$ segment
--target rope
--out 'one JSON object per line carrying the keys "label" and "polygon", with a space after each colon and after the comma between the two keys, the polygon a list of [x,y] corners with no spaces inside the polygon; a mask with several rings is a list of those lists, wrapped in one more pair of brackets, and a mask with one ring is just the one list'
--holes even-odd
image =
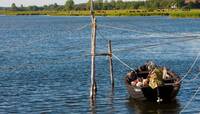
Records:
{"label": "rope", "polygon": [[[176,39],[182,39],[180,40],[172,41],[161,43],[147,45],[135,47],[126,49],[122,49],[112,50],[115,52],[126,51],[130,51],[138,49],[145,49],[155,47],[162,45],[171,44],[178,42],[182,42],[195,40],[199,40],[200,38],[199,39],[196,35],[195,38],[189,38],[183,39],[181,38],[186,38],[184,37],[178,37],[171,39],[173,38],[163,38],[167,40],[172,39],[172,40]],[[107,38],[106,38],[102,35],[101,31],[97,29],[97,33],[98,33],[100,37],[107,40]]]}
{"label": "rope", "polygon": [[200,74],[200,71],[199,73],[190,81],[196,80]]}
{"label": "rope", "polygon": [[[161,38],[165,40],[170,40],[181,39],[187,37],[193,37],[194,39],[194,37],[198,38],[199,36],[200,35],[196,36],[198,35],[187,36],[189,35],[185,36],[180,36],[181,34],[174,36],[175,35],[170,36],[168,33],[166,36],[168,38],[163,37],[165,38]],[[146,37],[142,39],[152,39],[152,37],[150,36]],[[98,33],[102,36],[100,37],[104,36],[102,35],[100,30],[98,30],[98,28],[96,29],[100,32]],[[134,37],[133,39],[137,39],[141,40],[140,36],[139,38]],[[124,30],[128,30],[126,28],[122,28],[119,30],[123,29]],[[107,26],[109,25],[98,25],[101,26]],[[114,28],[116,28],[118,27],[108,26]],[[131,30],[133,33],[134,30]],[[130,28],[129,30],[128,28],[129,32],[130,30]],[[153,33],[148,33],[151,34]],[[159,34],[160,34],[160,33],[159,32]],[[160,38],[160,37],[159,36],[159,38]],[[154,37],[154,39],[155,39],[155,38]]]}
{"label": "rope", "polygon": [[107,38],[106,38],[102,35],[101,31],[97,29],[97,32],[101,38],[107,40]]}
{"label": "rope", "polygon": [[200,90],[200,88],[199,86],[195,93],[192,97],[187,103],[184,107],[180,112],[179,114],[180,114],[185,111],[185,110],[191,103],[195,98],[197,94]]}
{"label": "rope", "polygon": [[[150,32],[144,32],[136,30],[130,29],[126,27],[127,28],[122,27],[118,27],[111,25],[98,25],[98,27],[102,27],[107,28],[115,29],[124,31],[133,32],[145,35],[151,35],[154,33]],[[164,33],[166,37],[169,37],[169,36],[173,38],[173,39],[179,37],[177,38],[181,38],[180,35],[182,34],[178,34],[175,36],[170,36],[168,32],[164,32],[160,30],[157,30],[156,31],[157,33],[159,31],[160,33],[158,34],[156,35],[160,35],[161,32],[163,35]],[[185,36],[188,37],[194,37],[192,36]],[[155,31],[155,30],[151,29],[151,30]],[[165,38],[167,39],[169,38]]]}
{"label": "rope", "polygon": [[[141,32],[142,31],[132,30],[132,29],[128,29],[128,28],[121,28],[121,27],[109,26],[109,25],[98,25],[99,27],[112,28],[112,29],[122,30],[122,31],[136,32],[136,33],[145,34],[145,35],[149,35],[150,33],[147,33],[147,32]],[[152,34],[152,33],[151,34]]]}
{"label": "rope", "polygon": [[191,82],[197,79],[200,74],[200,72],[197,74],[196,75],[193,79],[189,80],[184,80],[184,82]]}
{"label": "rope", "polygon": [[121,63],[128,68],[133,71],[135,71],[135,70],[124,62],[118,57],[114,54],[112,54],[114,58],[115,58]]}
{"label": "rope", "polygon": [[84,29],[90,25],[91,24],[86,24],[82,26],[77,28],[77,29],[74,30],[79,31],[80,31]]}
{"label": "rope", "polygon": [[[150,27],[150,26],[148,26],[148,30],[155,31],[157,32],[158,31],[158,32],[167,33],[169,34],[167,31],[164,31],[160,29],[154,29],[157,28],[157,27],[152,26]],[[112,17],[105,16],[106,19],[110,20],[112,22],[115,21]],[[138,26],[130,25],[129,24],[126,24],[127,26],[131,26],[132,27],[138,28]],[[125,24],[124,24],[125,25]]]}
{"label": "rope", "polygon": [[199,52],[195,59],[193,63],[187,72],[179,82],[183,81],[188,75],[192,70],[196,63],[199,58],[200,54]]}
{"label": "rope", "polygon": [[173,41],[162,43],[153,44],[140,46],[126,49],[122,49],[114,50],[114,52],[127,51],[132,51],[138,49],[145,49],[155,47],[162,45],[171,44],[179,42],[182,42],[195,40],[199,40],[200,38],[194,38],[196,39],[192,38],[188,38],[183,40],[178,40],[171,42]]}

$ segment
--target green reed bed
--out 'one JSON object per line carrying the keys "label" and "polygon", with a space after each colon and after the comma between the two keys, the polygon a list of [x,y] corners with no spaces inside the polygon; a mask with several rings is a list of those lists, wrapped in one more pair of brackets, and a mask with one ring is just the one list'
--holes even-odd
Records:
{"label": "green reed bed", "polygon": [[[95,11],[95,14],[98,16],[168,16],[178,18],[185,18],[189,17],[194,18],[199,18],[200,16],[200,10],[171,10],[165,9],[159,10],[161,9],[156,10],[148,9],[138,9],[136,10],[101,10]],[[41,15],[58,16],[88,16],[90,15],[90,11],[12,11],[0,10],[0,15],[14,15],[12,16],[20,15]]]}

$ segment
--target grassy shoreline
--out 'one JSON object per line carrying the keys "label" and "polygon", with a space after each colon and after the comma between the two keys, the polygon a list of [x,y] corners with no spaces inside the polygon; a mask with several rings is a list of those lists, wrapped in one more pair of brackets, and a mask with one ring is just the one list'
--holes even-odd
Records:
{"label": "grassy shoreline", "polygon": [[[145,10],[140,9],[136,10],[98,10],[94,13],[98,16],[168,16],[176,18],[200,18],[200,11],[199,9],[187,11],[179,10],[170,10],[166,9],[158,10]],[[88,11],[14,11],[0,10],[0,15],[14,16],[23,15],[39,15],[56,16],[89,16],[90,14],[90,12]]]}

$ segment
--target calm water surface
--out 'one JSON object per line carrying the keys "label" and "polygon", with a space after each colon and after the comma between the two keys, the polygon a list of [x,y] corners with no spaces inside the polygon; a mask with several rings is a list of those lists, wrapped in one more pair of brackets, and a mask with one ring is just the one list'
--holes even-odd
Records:
{"label": "calm water surface", "polygon": [[[90,58],[87,56],[90,51],[90,30],[89,26],[81,30],[79,29],[90,22],[90,17],[59,17],[37,16],[19,16],[15,17],[9,16],[1,16],[0,19],[0,105],[0,114],[15,113],[24,114],[31,113],[42,114],[85,113],[108,113],[155,114],[177,114],[187,103],[200,85],[200,78],[198,77],[194,80],[190,82],[188,81],[194,78],[200,69],[200,61],[198,60],[192,71],[183,83],[180,91],[175,102],[159,105],[155,103],[134,101],[133,99],[130,99],[124,83],[124,76],[129,70],[114,59],[114,65],[115,87],[114,93],[112,93],[109,79],[107,58],[103,57],[98,57],[96,61],[97,65],[97,82],[98,90],[96,102],[91,103],[89,99],[90,75]],[[124,61],[133,68],[141,65],[148,60],[152,60],[161,65],[166,66],[181,76],[185,74],[192,64],[200,50],[200,19],[172,19],[168,17],[98,17],[98,25],[97,44],[97,51],[107,51],[107,40],[111,39],[113,44],[113,52]],[[200,91],[193,101],[183,113],[200,113]],[[123,30],[106,28],[105,25],[108,26],[125,28]],[[154,47],[144,48],[146,45],[159,44],[165,44]],[[187,38],[194,39],[183,42],[179,41]],[[125,31],[129,29],[131,31]]]}

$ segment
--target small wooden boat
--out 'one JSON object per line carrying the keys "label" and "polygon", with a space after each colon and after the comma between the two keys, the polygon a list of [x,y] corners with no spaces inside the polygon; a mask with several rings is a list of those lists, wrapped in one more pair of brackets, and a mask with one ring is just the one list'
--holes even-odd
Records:
{"label": "small wooden boat", "polygon": [[[129,93],[131,98],[137,99],[154,101],[161,102],[169,102],[175,99],[175,98],[179,91],[181,85],[180,78],[179,76],[178,76],[173,72],[165,68],[166,67],[154,66],[158,69],[166,69],[166,71],[165,75],[168,75],[168,77],[164,79],[162,79],[162,84],[155,86],[151,87],[148,80],[150,79],[149,75],[152,71],[153,70],[149,70],[149,66],[152,66],[148,64],[146,64],[133,71],[129,72],[126,76],[125,78],[125,82]],[[143,83],[143,86],[141,83],[138,87],[138,84],[131,84],[139,79],[146,80],[146,84]],[[152,63],[153,62],[149,63],[152,64]]]}

